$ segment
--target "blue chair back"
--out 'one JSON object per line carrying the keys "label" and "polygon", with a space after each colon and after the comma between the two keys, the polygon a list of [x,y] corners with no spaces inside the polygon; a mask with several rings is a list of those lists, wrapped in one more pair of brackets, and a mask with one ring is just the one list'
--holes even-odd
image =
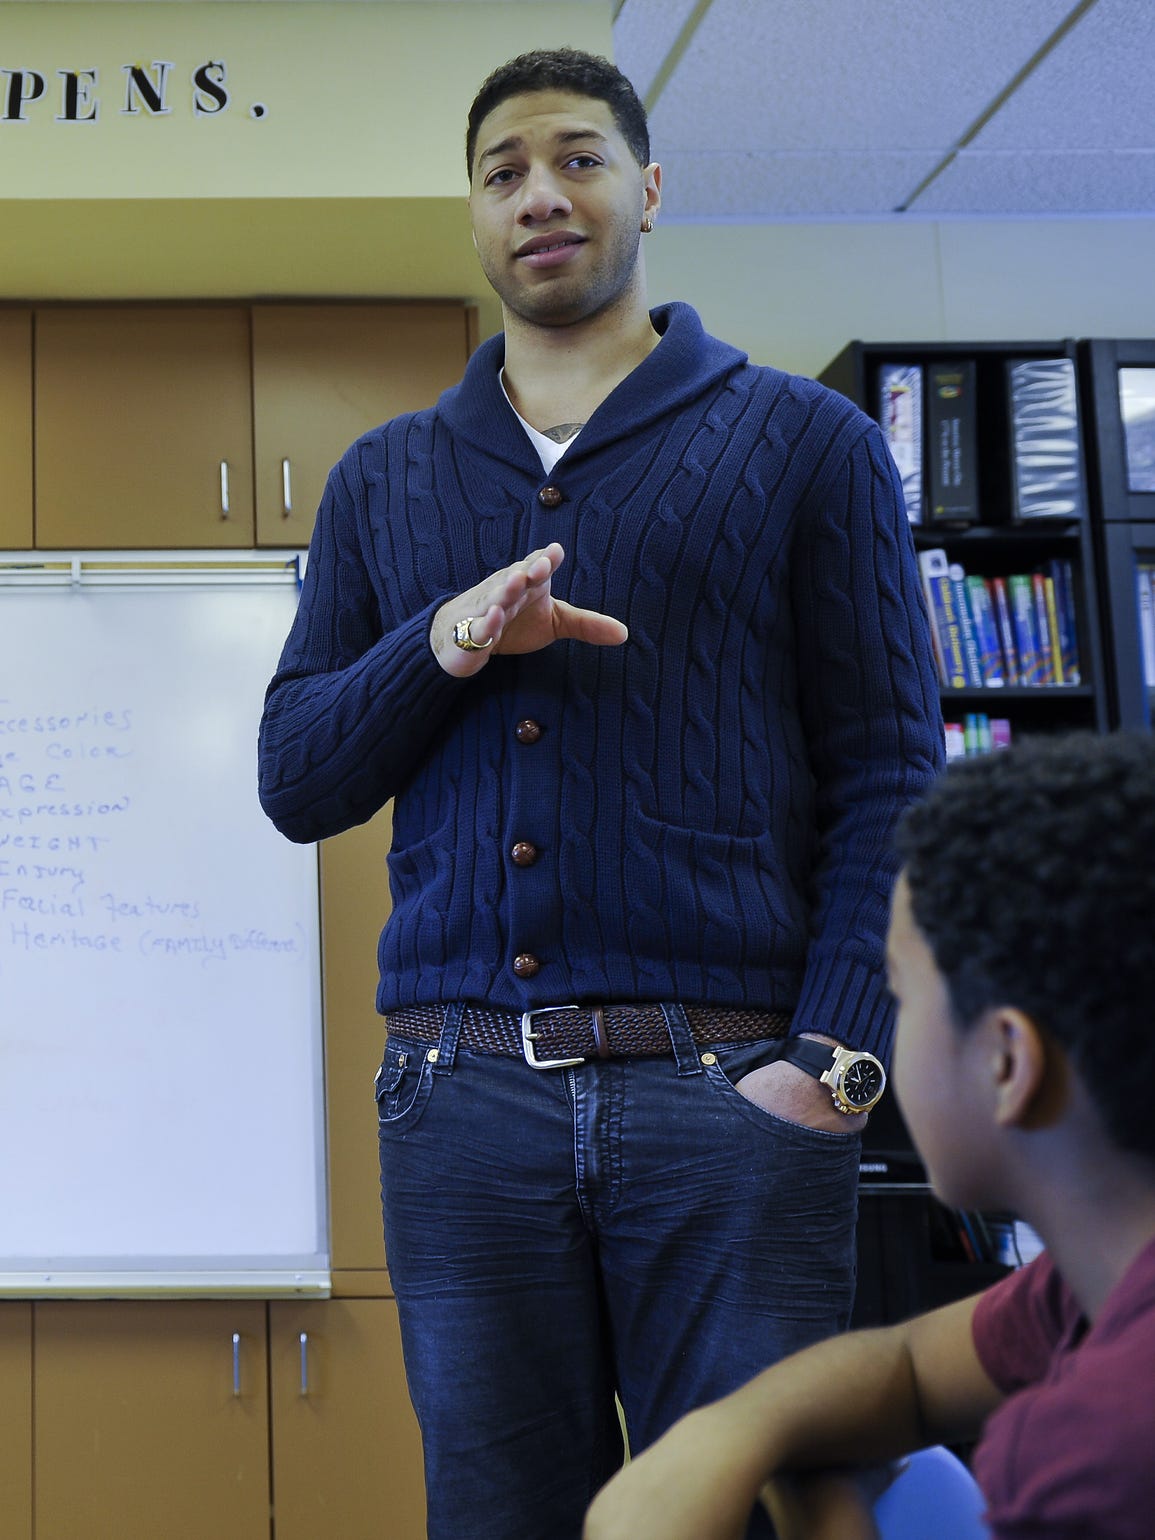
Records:
{"label": "blue chair back", "polygon": [[875,1503],[873,1513],[882,1540],[990,1540],[990,1532],[983,1520],[985,1504],[980,1490],[964,1463],[944,1446],[933,1446],[910,1455],[907,1467]]}

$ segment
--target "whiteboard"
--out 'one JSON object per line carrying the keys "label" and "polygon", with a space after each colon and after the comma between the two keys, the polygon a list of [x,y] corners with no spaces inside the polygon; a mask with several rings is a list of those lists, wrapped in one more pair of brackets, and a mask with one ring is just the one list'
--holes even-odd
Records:
{"label": "whiteboard", "polygon": [[263,695],[295,612],[297,560],[117,555],[109,558],[0,556],[0,1293],[22,1295],[329,1292],[317,849],[286,842],[267,822],[256,797],[256,737]]}

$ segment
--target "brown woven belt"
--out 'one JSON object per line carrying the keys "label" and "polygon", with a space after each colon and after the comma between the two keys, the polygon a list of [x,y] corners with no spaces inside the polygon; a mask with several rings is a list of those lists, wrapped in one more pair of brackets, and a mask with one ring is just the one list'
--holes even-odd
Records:
{"label": "brown woven belt", "polygon": [[[669,1028],[661,1005],[630,1003],[605,1006],[567,1005],[538,1008],[524,1013],[467,1005],[463,1011],[458,1045],[475,1052],[524,1057],[534,1068],[553,1068],[597,1058],[662,1055],[673,1052]],[[789,1013],[687,1006],[685,1013],[693,1040],[700,1044],[742,1043],[787,1036],[791,1020]],[[388,1033],[432,1045],[440,1042],[446,1006],[406,1006],[384,1016]]]}

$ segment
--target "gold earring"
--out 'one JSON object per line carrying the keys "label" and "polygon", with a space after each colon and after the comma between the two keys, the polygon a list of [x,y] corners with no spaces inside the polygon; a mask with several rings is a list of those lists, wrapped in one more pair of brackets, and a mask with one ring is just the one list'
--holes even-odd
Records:
{"label": "gold earring", "polygon": [[647,215],[642,219],[641,229],[642,233],[651,233],[654,228],[654,222],[651,216]]}

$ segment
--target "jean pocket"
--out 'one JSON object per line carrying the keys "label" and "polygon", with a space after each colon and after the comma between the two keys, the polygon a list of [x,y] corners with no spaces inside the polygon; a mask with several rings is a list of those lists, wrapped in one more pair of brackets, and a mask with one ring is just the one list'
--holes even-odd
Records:
{"label": "jean pocket", "polygon": [[859,1142],[862,1136],[859,1128],[820,1129],[785,1117],[760,1105],[738,1087],[737,1082],[762,1064],[771,1062],[777,1057],[775,1044],[743,1045],[715,1050],[713,1063],[704,1066],[708,1083],[739,1112],[749,1119],[760,1122],[766,1129],[783,1138],[792,1136],[799,1142],[811,1147],[834,1144],[840,1146]]}
{"label": "jean pocket", "polygon": [[375,1076],[374,1093],[377,1106],[379,1127],[409,1120],[419,1114],[430,1094],[432,1077],[426,1047],[389,1039],[382,1063]]}

